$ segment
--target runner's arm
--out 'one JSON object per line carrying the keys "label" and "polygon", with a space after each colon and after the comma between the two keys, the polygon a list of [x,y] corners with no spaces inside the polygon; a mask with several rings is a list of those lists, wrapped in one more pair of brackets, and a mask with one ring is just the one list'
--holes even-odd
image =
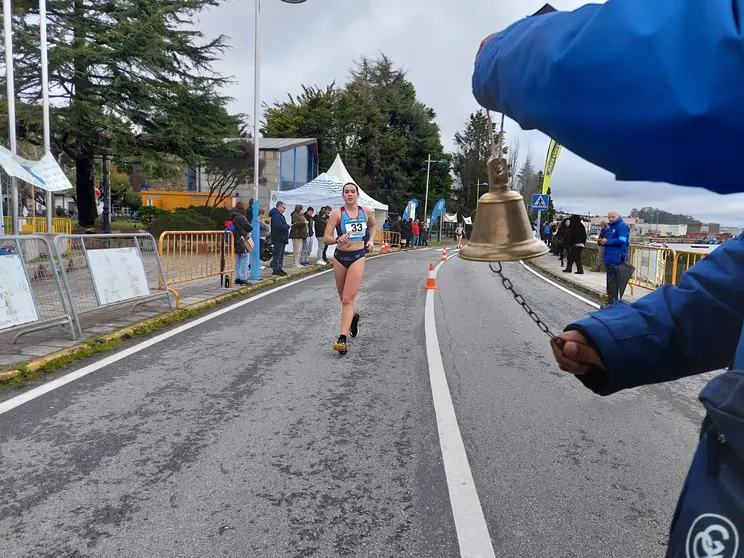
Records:
{"label": "runner's arm", "polygon": [[369,233],[369,241],[372,245],[372,249],[374,249],[374,240],[377,228],[377,224],[374,215],[374,209],[368,212],[366,208],[363,208],[368,225]]}
{"label": "runner's arm", "polygon": [[472,81],[474,96],[485,108],[504,113],[526,129],[538,129],[583,158],[615,174],[619,180],[643,180],[702,187],[720,193],[744,192],[744,183],[735,172],[728,172],[732,162],[741,160],[741,139],[744,135],[744,38],[738,18],[744,11],[744,0],[716,1],[682,0],[611,0],[603,4],[590,4],[571,12],[555,12],[524,19],[487,39],[477,58]]}
{"label": "runner's arm", "polygon": [[578,330],[601,356],[606,372],[594,369],[584,376],[577,376],[587,387],[602,395],[608,395],[624,389],[673,380],[730,366],[744,325],[744,236],[722,244],[684,274],[678,286],[664,285],[630,305],[620,303],[611,305],[567,327],[567,331]]}
{"label": "runner's arm", "polygon": [[323,238],[324,243],[327,245],[332,245],[337,244],[338,240],[334,235],[334,231],[335,232],[340,219],[340,211],[333,210],[330,215],[326,227]]}

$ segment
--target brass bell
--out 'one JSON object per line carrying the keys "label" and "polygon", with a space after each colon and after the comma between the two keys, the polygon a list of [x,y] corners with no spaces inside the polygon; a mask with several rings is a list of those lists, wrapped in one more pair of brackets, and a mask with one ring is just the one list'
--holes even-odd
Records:
{"label": "brass bell", "polygon": [[[459,257],[469,261],[490,262],[512,261],[535,258],[548,253],[548,247],[534,236],[527,214],[522,195],[510,189],[508,185],[508,166],[500,151],[492,150],[492,155],[488,162],[489,190],[478,201],[474,226],[470,242],[459,251]],[[502,121],[502,138],[503,136],[503,119]]]}

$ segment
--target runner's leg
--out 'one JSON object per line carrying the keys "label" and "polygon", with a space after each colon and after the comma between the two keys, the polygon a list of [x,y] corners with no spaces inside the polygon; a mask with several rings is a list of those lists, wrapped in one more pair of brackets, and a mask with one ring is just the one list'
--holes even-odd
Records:
{"label": "runner's leg", "polygon": [[361,258],[350,266],[346,273],[346,277],[341,295],[342,308],[341,321],[341,335],[349,335],[349,331],[355,312],[355,297],[361,285],[365,268],[365,258]]}
{"label": "runner's leg", "polygon": [[345,281],[347,274],[347,269],[339,262],[335,258],[332,260],[334,268],[334,273],[337,289],[339,295],[339,299],[341,299],[343,294]]}

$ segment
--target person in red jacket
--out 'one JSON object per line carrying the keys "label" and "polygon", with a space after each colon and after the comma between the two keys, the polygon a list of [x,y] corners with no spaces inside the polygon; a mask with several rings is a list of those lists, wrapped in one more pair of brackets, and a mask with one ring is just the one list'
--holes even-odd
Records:
{"label": "person in red jacket", "polygon": [[418,246],[419,242],[420,232],[420,227],[419,222],[418,220],[414,220],[412,225],[413,241],[413,245],[414,247]]}

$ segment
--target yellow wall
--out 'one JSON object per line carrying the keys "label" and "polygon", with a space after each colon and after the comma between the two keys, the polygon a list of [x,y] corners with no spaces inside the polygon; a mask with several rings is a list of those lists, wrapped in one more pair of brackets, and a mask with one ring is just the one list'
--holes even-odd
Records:
{"label": "yellow wall", "polygon": [[[192,206],[205,206],[209,196],[207,193],[199,192],[178,192],[155,190],[147,190],[141,192],[143,206],[153,206],[167,211],[179,208],[184,208]],[[218,206],[228,209],[233,208],[233,198],[229,197]],[[213,205],[213,200],[211,200],[209,205]]]}

